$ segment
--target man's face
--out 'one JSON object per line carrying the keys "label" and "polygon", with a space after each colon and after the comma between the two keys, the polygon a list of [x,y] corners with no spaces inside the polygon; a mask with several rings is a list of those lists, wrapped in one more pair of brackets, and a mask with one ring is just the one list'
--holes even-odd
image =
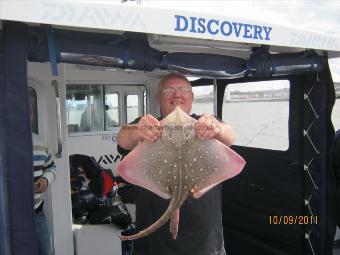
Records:
{"label": "man's face", "polygon": [[180,106],[181,109],[188,114],[190,114],[192,106],[193,99],[193,95],[191,85],[186,81],[178,77],[174,77],[167,80],[161,85],[159,93],[157,97],[157,100],[160,106],[161,113],[163,118],[172,112],[176,107],[176,106]]}

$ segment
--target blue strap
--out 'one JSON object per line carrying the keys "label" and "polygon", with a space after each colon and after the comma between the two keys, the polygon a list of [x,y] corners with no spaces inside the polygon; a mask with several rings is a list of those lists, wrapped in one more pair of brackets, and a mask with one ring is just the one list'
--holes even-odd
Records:
{"label": "blue strap", "polygon": [[167,69],[168,65],[167,52],[162,52],[162,56],[160,65],[160,69],[165,70]]}
{"label": "blue strap", "polygon": [[57,53],[55,43],[54,33],[53,29],[49,24],[46,28],[48,43],[49,59],[50,59],[52,75],[54,76],[58,76],[57,59]]}

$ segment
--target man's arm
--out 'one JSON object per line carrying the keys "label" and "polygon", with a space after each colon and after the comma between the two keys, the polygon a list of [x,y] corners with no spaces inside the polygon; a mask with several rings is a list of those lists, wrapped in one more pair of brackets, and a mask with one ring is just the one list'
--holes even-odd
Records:
{"label": "man's arm", "polygon": [[42,168],[43,173],[41,177],[35,181],[35,187],[36,185],[35,193],[42,193],[46,191],[48,186],[53,182],[56,176],[56,167],[55,163],[52,158],[52,156],[47,146],[43,146],[46,154],[45,155],[45,159]]}
{"label": "man's arm", "polygon": [[218,140],[224,144],[228,146],[230,146],[234,143],[236,136],[234,131],[232,127],[228,124],[223,122],[219,122],[220,126],[220,130],[218,134],[214,137]]}
{"label": "man's arm", "polygon": [[160,137],[161,133],[160,123],[156,118],[151,115],[148,115],[141,117],[137,124],[131,124],[123,126],[120,130],[117,137],[117,144],[121,147],[126,150],[131,150],[136,147],[139,141],[147,140],[148,141],[156,141]]}
{"label": "man's arm", "polygon": [[233,129],[229,124],[222,122],[218,120],[213,116],[205,114],[198,119],[198,120],[196,124],[196,133],[199,139],[204,140],[215,138],[224,144],[228,146],[232,145],[235,140],[235,133]]}
{"label": "man's arm", "polygon": [[134,130],[138,128],[138,125],[136,124],[131,124],[127,125],[124,125],[120,130],[117,136],[117,144],[121,147],[126,150],[131,150],[138,144],[139,140],[139,136],[136,130]]}
{"label": "man's arm", "polygon": [[54,160],[53,162],[52,156],[48,148],[46,146],[46,157],[43,168],[43,177],[47,179],[49,185],[53,182],[56,176],[56,166]]}

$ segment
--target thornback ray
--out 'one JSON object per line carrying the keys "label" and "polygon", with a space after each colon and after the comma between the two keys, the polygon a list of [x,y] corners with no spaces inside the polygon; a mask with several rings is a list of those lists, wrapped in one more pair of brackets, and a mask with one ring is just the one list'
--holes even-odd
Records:
{"label": "thornback ray", "polygon": [[191,117],[181,110],[179,106],[159,123],[164,128],[161,137],[155,142],[144,141],[134,148],[120,163],[117,168],[118,174],[129,182],[147,189],[165,199],[170,199],[169,206],[161,217],[155,222],[147,228],[131,236],[120,236],[121,240],[132,240],[147,236],[171,219],[170,230],[174,239],[176,238],[178,230],[179,212],[181,206],[188,196],[192,195],[195,198],[199,198],[216,185],[240,173],[246,163],[241,156],[219,141],[215,139],[211,139],[202,141],[196,137],[195,130],[195,126],[196,120]]}

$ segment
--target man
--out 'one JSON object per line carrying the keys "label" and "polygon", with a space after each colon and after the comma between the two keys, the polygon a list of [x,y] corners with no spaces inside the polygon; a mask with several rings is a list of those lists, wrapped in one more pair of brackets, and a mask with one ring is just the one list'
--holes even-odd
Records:
{"label": "man", "polygon": [[[182,206],[180,212],[179,232],[176,240],[173,240],[170,231],[169,222],[148,237],[139,239],[135,241],[133,255],[140,255],[225,255],[222,223],[221,202],[221,186],[219,185],[209,191],[199,199],[189,197]],[[161,114],[161,118],[157,119],[151,115],[144,116],[136,120],[131,124],[138,128],[127,128],[121,129],[117,137],[118,151],[124,155],[134,148],[141,141],[156,141],[161,135],[160,120],[164,118],[178,106],[186,113],[190,115],[193,99],[193,94],[190,82],[183,75],[172,73],[163,78],[160,83],[157,98],[160,108]],[[142,230],[152,224],[161,216],[168,206],[169,201],[163,199],[147,190],[137,187],[135,196],[136,210],[136,226],[138,230]],[[192,113],[193,118],[198,119],[195,131],[198,138],[202,140],[210,139],[214,138],[229,146],[234,142],[235,136],[234,132],[230,125],[219,121],[215,117],[204,114],[200,117]]]}
{"label": "man", "polygon": [[[38,255],[51,255],[50,234],[48,228],[47,222],[43,210],[43,202],[45,194],[49,185],[54,181],[56,174],[56,167],[48,148],[38,134],[32,133],[33,155],[33,171],[34,193],[35,226],[36,237],[37,243]],[[33,107],[31,104],[31,124],[34,119],[34,114]]]}

